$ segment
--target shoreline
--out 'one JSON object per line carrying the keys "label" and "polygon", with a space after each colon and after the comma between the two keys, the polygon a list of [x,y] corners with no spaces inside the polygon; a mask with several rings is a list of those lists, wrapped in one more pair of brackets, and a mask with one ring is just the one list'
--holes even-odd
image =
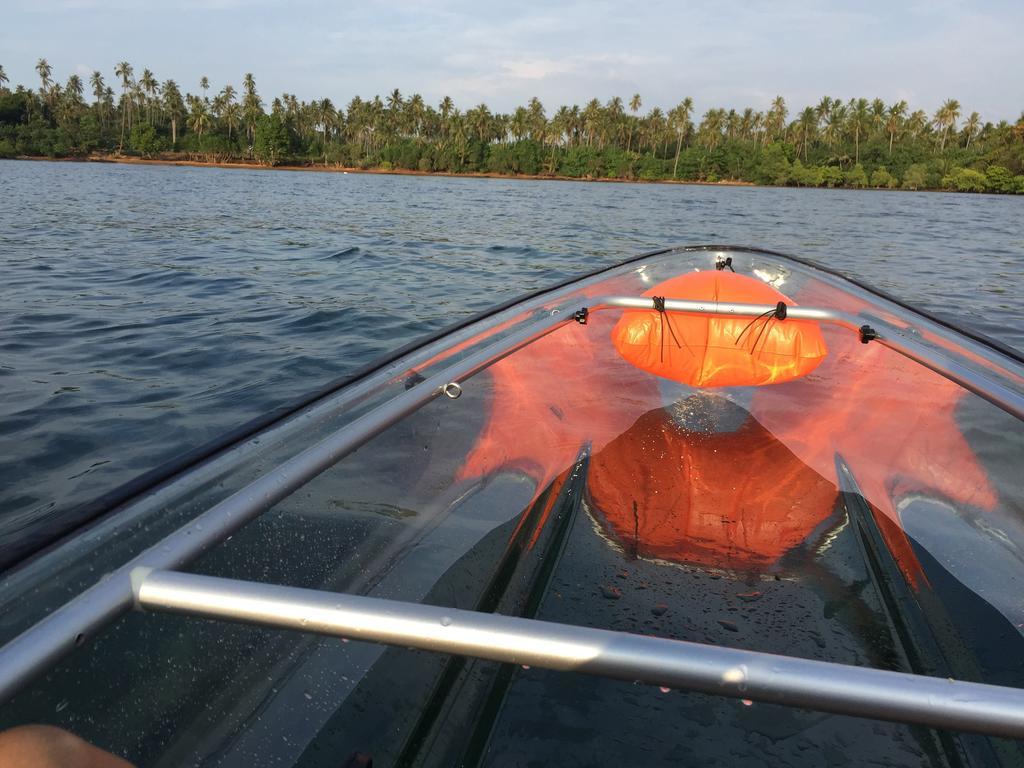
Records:
{"label": "shoreline", "polygon": [[18,156],[10,159],[39,162],[66,162],[109,164],[172,166],[250,170],[408,176],[495,179],[538,181],[560,181],[609,183],[687,185],[722,187],[760,187],[767,186],[744,181],[726,180],[716,182],[685,180],[575,177],[552,175],[505,174],[489,172],[469,172],[423,171],[407,169],[366,169],[353,167],[306,164],[286,164],[270,166],[252,162],[234,161],[209,161],[173,158],[145,158],[122,155],[91,155],[83,157]]}
{"label": "shoreline", "polygon": [[[552,175],[505,174],[490,172],[470,172],[424,171],[405,169],[364,168],[307,164],[286,164],[271,166],[246,161],[210,161],[164,157],[146,158],[125,155],[107,154],[78,157],[18,156],[9,159],[19,161],[71,163],[121,164],[128,165],[171,166],[241,170],[306,172],[403,176],[493,179],[532,181],[562,181],[586,183],[636,184],[758,188],[762,189],[798,189],[843,190],[861,192],[887,192],[965,194],[956,190],[939,188],[910,189],[879,187],[816,187],[762,184],[737,180],[722,180],[715,182],[690,180],[575,177]],[[992,192],[971,192],[967,194],[1007,196]]]}

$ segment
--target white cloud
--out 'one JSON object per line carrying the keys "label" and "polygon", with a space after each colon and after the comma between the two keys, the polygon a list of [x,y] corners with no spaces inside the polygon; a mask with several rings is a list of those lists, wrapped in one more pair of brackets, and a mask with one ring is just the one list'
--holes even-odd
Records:
{"label": "white cloud", "polygon": [[694,97],[698,116],[712,106],[765,108],[776,94],[783,94],[793,111],[826,95],[881,97],[888,103],[905,97],[912,105],[932,111],[944,98],[957,97],[968,111],[978,109],[986,119],[1015,118],[1024,104],[1024,79],[1019,77],[1019,30],[1024,28],[1024,5],[1018,0],[915,0],[909,3],[873,0],[855,4],[833,0],[693,0],[685,4],[653,1],[633,6],[607,0],[556,5],[534,0],[490,6],[467,0],[424,2],[298,0],[287,5],[261,0],[186,0],[185,12],[169,14],[158,0],[13,0],[0,33],[5,68],[13,81],[34,84],[34,59],[46,55],[62,79],[85,60],[108,75],[121,58],[192,88],[205,73],[219,86],[253,70],[265,101],[285,90],[306,99],[326,97],[343,104],[356,93],[367,98],[398,88],[404,93],[420,92],[431,104],[450,94],[462,108],[483,101],[504,112],[536,95],[549,107],[641,93],[645,107],[670,107],[686,95]]}

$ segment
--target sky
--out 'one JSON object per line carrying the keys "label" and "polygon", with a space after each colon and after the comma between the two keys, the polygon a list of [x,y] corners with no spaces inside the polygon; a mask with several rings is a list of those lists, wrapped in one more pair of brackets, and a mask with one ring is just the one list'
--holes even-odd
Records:
{"label": "sky", "polygon": [[251,0],[1,0],[0,5],[0,62],[12,83],[38,87],[35,62],[45,56],[62,82],[75,71],[85,78],[97,68],[115,86],[114,64],[127,59],[139,74],[147,66],[161,81],[173,77],[184,91],[199,93],[199,79],[206,74],[214,92],[230,82],[239,90],[244,72],[252,72],[265,103],[285,91],[306,100],[328,97],[339,107],[356,95],[369,98],[399,89],[405,97],[417,92],[435,106],[447,94],[464,110],[484,101],[492,110],[508,111],[536,96],[552,114],[557,106],[641,94],[644,112],[656,105],[668,109],[686,96],[694,98],[696,116],[713,107],[766,109],[775,95],[783,95],[792,114],[824,96],[882,98],[887,104],[901,99],[932,114],[945,98],[958,98],[965,114],[977,110],[985,120],[1016,120],[1024,109],[1024,3],[1020,0],[859,0],[718,0],[551,2],[536,0],[490,4],[477,0],[294,0],[288,3]]}

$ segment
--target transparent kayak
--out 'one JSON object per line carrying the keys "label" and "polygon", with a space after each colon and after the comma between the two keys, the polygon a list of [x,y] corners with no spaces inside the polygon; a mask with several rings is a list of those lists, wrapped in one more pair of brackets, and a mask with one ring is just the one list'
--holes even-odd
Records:
{"label": "transparent kayak", "polygon": [[[731,246],[660,250],[512,303],[411,346],[295,406],[134,483],[79,517],[58,541],[38,540],[2,573],[0,603],[0,728],[27,723],[57,724],[142,766],[549,765],[1021,765],[1024,753],[1024,362],[1018,354],[814,265],[773,253]],[[668,291],[668,287],[731,280],[784,297],[762,304]]]}

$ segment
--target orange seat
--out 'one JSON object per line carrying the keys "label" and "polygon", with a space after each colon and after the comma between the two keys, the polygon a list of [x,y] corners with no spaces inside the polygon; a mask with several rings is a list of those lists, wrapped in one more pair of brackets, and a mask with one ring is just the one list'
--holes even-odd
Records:
{"label": "orange seat", "polygon": [[[623,358],[641,370],[695,387],[753,386],[787,381],[801,377],[815,369],[828,352],[817,322],[788,319],[781,320],[769,315],[759,318],[702,315],[650,310],[626,310],[612,332],[613,345]],[[715,271],[690,272],[664,282],[646,292],[644,296],[713,302],[777,305],[781,301],[792,307],[795,303],[768,284],[745,275]]]}

